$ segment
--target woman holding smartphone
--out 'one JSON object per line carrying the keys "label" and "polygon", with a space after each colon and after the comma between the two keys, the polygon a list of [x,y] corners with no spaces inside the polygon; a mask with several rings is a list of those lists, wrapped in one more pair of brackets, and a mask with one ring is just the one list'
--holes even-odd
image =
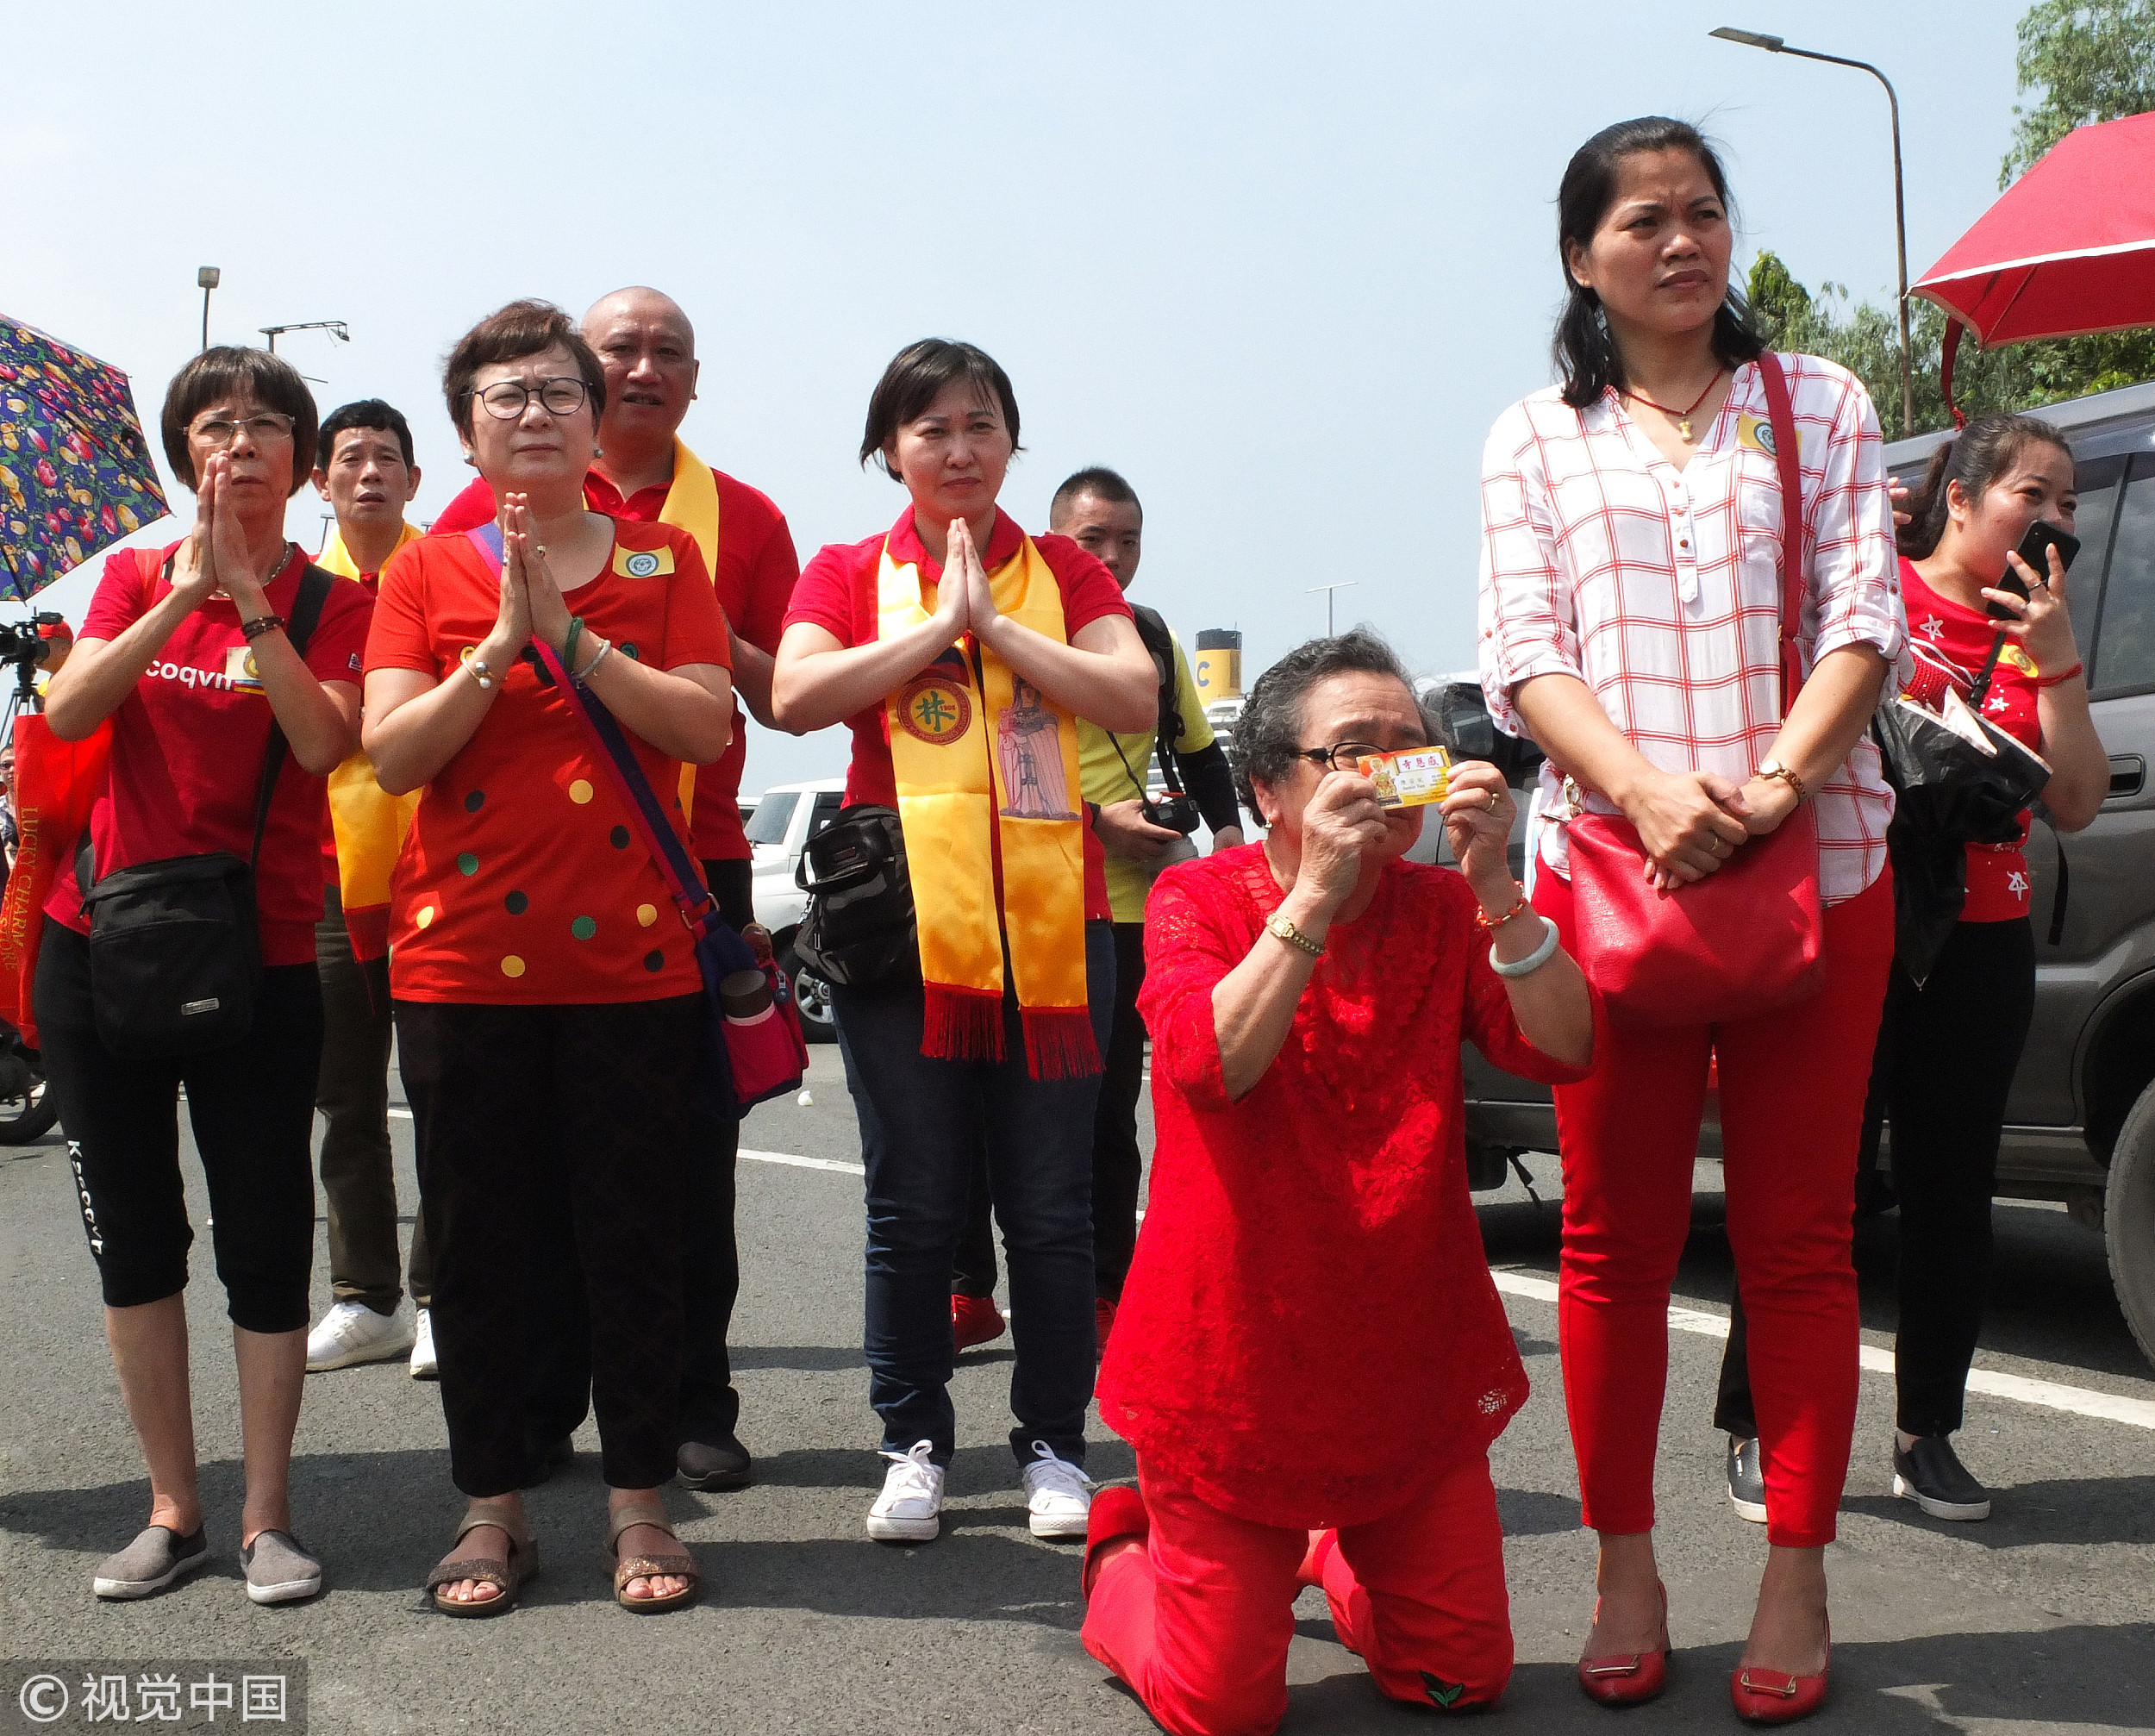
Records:
{"label": "woman holding smartphone", "polygon": [[[2033,1016],[2034,967],[2025,827],[2011,843],[1967,845],[1966,905],[1930,974],[1920,986],[1897,961],[1890,977],[1872,1092],[1890,1119],[1900,1239],[1894,1490],[1939,1519],[1973,1521],[1989,1516],[1989,1496],[1958,1461],[1950,1438],[1961,1425],[1964,1389],[1982,1322],[1991,1241],[1991,1197],[2008,1095]],[[2053,770],[2040,800],[2058,832],[2076,832],[2090,824],[2108,791],[2108,764],[2090,718],[2088,690],[2068,608],[2066,563],[2052,540],[2043,571],[2015,553],[2037,523],[2071,534],[2077,500],[2074,458],[2057,429],[2033,417],[2001,415],[1977,421],[1934,453],[1900,538],[1900,569],[1921,691],[1950,684],[1969,697],[2001,632],[2005,635],[1982,707],[1983,717],[2044,756]],[[2003,588],[2010,573],[2027,595]]]}

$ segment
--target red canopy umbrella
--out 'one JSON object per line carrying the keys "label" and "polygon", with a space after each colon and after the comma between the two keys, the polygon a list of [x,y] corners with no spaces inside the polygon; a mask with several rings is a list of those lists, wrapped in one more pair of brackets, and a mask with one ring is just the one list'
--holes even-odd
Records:
{"label": "red canopy umbrella", "polygon": [[1940,365],[1949,408],[1952,371],[1960,322],[1972,328],[1983,345],[2077,335],[2155,324],[2155,112],[2075,129],[2030,168],[1915,284],[1911,292],[1930,300],[1951,315]]}

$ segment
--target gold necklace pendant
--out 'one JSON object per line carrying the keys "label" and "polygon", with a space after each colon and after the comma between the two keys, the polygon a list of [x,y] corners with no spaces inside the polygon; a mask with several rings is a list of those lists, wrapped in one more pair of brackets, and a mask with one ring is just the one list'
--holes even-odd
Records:
{"label": "gold necklace pendant", "polygon": [[1684,417],[1678,420],[1677,426],[1681,440],[1687,445],[1693,441],[1694,437],[1692,422],[1689,417]]}

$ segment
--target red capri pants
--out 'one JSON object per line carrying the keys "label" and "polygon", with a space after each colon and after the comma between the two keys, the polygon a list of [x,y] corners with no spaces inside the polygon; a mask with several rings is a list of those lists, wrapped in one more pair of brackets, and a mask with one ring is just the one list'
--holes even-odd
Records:
{"label": "red capri pants", "polygon": [[[1645,1533],[1654,1527],[1653,1469],[1666,1378],[1670,1289],[1690,1227],[1694,1164],[1710,1065],[1717,1060],[1727,1225],[1746,1315],[1771,1544],[1819,1547],[1833,1539],[1849,1459],[1858,1380],[1858,1311],[1851,1252],[1854,1177],[1867,1083],[1894,944],[1894,906],[1890,871],[1858,896],[1827,909],[1823,924],[1824,988],[1812,998],[1773,1014],[1715,1027],[1648,1027],[1611,1020],[1606,1047],[1589,1080],[1555,1090],[1565,1187],[1559,1310],[1561,1364],[1587,1526],[1614,1535]],[[1570,883],[1546,871],[1538,876],[1535,906],[1557,922],[1568,947],[1574,938]]]}
{"label": "red capri pants", "polygon": [[[1153,1718],[1175,1736],[1270,1736],[1287,1711],[1285,1670],[1309,1533],[1235,1518],[1207,1503],[1186,1487],[1146,1475],[1140,1463],[1140,1487],[1151,1528],[1145,1547],[1110,1560],[1093,1583],[1082,1637],[1087,1650],[1134,1690]],[[1327,1533],[1314,1556],[1340,1642],[1362,1657],[1384,1695],[1415,1705],[1459,1710],[1495,1702],[1508,1680],[1514,1657],[1496,1501],[1485,1454],[1478,1453],[1403,1507],[1368,1523]]]}

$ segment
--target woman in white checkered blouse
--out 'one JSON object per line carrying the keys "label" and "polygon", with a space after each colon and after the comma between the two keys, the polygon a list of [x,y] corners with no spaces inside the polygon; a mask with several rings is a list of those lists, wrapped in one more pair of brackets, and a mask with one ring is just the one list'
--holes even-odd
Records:
{"label": "woman in white checkered blouse", "polygon": [[1718,1064],[1729,1231],[1746,1313],[1765,1473],[1770,1551],[1751,1635],[1731,1691],[1740,1713],[1771,1722],[1804,1714],[1822,1699],[1828,1646],[1823,1557],[1847,1467],[1858,1373],[1858,1310],[1850,1251],[1854,1150],[1893,937],[1884,837],[1892,802],[1864,729],[1905,638],[1877,417],[1863,386],[1843,368],[1808,355],[1783,357],[1797,431],[1806,540],[1798,640],[1807,678],[1784,721],[1777,648],[1783,509],[1757,334],[1728,280],[1733,242],[1726,181],[1714,153],[1688,124],[1651,117],[1606,129],[1576,153],[1559,193],[1560,245],[1570,299],[1555,340],[1563,383],[1516,403],[1494,426],[1484,459],[1480,669],[1492,715],[1548,753],[1533,837],[1536,902],[1592,974],[1591,938],[1574,935],[1562,776],[1571,773],[1590,808],[1631,821],[1661,890],[1702,880],[1808,801],[1817,825],[1826,985],[1793,1007],[1719,1025],[1642,1026],[1615,1015],[1592,1079],[1557,1091],[1565,1186],[1561,1317],[1564,1371],[1587,1522],[1600,1533],[1599,1603],[1579,1672],[1585,1691],[1608,1704],[1652,1698],[1664,1681],[1669,1621],[1652,1548],[1654,1454],[1666,1371],[1669,1288],[1689,1229],[1692,1168],[1711,1065]]}

